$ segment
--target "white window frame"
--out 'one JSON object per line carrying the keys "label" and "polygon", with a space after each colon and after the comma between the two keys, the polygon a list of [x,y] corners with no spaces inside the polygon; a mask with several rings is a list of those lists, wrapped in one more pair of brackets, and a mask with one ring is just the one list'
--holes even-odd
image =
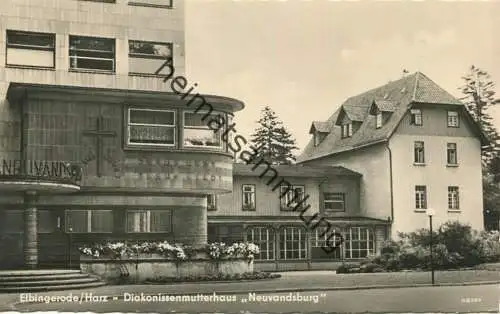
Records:
{"label": "white window frame", "polygon": [[[345,243],[344,248],[344,259],[356,259],[365,258],[375,253],[375,235],[373,229],[366,227],[349,227],[344,234],[344,239]],[[359,238],[353,240],[353,229],[358,231]],[[366,242],[366,249],[362,249],[360,246],[365,240]],[[366,234],[366,239],[367,240],[362,239],[361,235],[364,231]],[[353,243],[358,243],[359,248],[355,249],[353,247]],[[355,251],[359,252],[359,256],[353,257]]]}
{"label": "white window frame", "polygon": [[425,145],[424,141],[414,141],[414,150],[413,148],[414,154],[414,163],[417,164],[425,164]]}
{"label": "white window frame", "polygon": [[[126,233],[132,233],[130,234],[141,233],[172,233],[172,213],[170,210],[154,209],[153,210],[147,209],[126,209]],[[152,222],[151,217],[152,212],[168,212],[170,216],[168,230],[166,231],[152,231]],[[133,214],[132,213],[141,215],[140,220],[144,220],[145,225],[140,225],[139,228],[141,231],[129,230],[129,218],[130,220],[129,214]],[[145,217],[141,217],[144,213]],[[136,225],[138,224],[133,224]]]}
{"label": "white window frame", "polygon": [[[56,41],[56,35],[52,33],[29,32],[23,31],[11,30],[7,30],[6,35],[6,66],[15,66],[37,68],[46,68],[51,69],[55,68],[56,58],[56,47],[55,49]],[[52,53],[52,65],[50,66],[36,65],[9,63],[9,55],[10,49],[26,50],[39,51],[47,51]],[[29,43],[23,44],[15,44],[9,42],[9,35],[13,35],[16,34],[30,36],[38,36],[49,37],[52,41],[52,46],[50,47],[35,45]]]}
{"label": "white window frame", "polygon": [[[128,43],[129,53],[128,58],[129,56],[129,64],[132,59],[140,59],[159,60],[163,60],[163,64],[168,60],[173,66],[173,44],[170,42],[158,42],[138,40],[129,40]],[[170,56],[168,57],[163,56],[159,55],[150,54],[138,53],[131,52],[130,47],[132,43],[141,43],[155,45],[161,45],[168,46],[170,50]],[[162,77],[167,75],[163,74],[159,74],[143,72],[129,72],[130,75],[149,75]]]}
{"label": "white window frame", "polygon": [[379,111],[376,115],[376,127],[377,129],[382,127],[383,123],[383,115],[381,111]]}
{"label": "white window frame", "polygon": [[[288,226],[280,229],[279,240],[279,254],[278,256],[280,260],[302,260],[307,258],[307,239],[306,232],[303,228],[294,226]],[[292,238],[292,244],[296,239],[298,242],[298,249],[293,248],[289,249],[287,237],[287,233],[290,233]],[[299,258],[287,258],[287,251],[297,251]]]}
{"label": "white window frame", "polygon": [[352,123],[346,123],[341,126],[342,130],[341,131],[342,138],[347,138],[352,136],[353,132],[352,127]]}
{"label": "white window frame", "polygon": [[275,232],[270,227],[258,226],[251,226],[246,231],[246,241],[253,243],[259,247],[260,251],[258,255],[254,256],[255,260],[268,261],[275,260],[276,255]]}
{"label": "white window frame", "polygon": [[[251,211],[256,209],[256,186],[252,184],[243,184],[242,187],[242,209],[245,210]],[[246,200],[245,194],[251,195],[250,196],[252,203],[250,204],[245,204],[245,198]],[[250,190],[246,190],[247,187]]]}
{"label": "white window frame", "polygon": [[415,186],[415,209],[419,210],[423,210],[427,209],[427,187],[424,185],[419,185]]}
{"label": "white window frame", "polygon": [[[458,163],[457,144],[455,143],[447,143],[447,164],[450,165],[457,165]],[[454,156],[453,157],[453,158],[450,157]],[[453,159],[454,157],[454,161]]]}
{"label": "white window frame", "polygon": [[[223,148],[223,144],[222,135],[224,131],[223,128],[220,129],[218,134],[219,138],[219,146],[211,146],[191,145],[185,143],[185,134],[184,130],[188,129],[195,130],[208,130],[213,133],[216,132],[210,128],[208,124],[200,126],[186,126],[185,119],[186,114],[195,114],[204,116],[208,112],[183,111],[183,136],[182,143],[183,147],[193,149],[213,149],[220,150]],[[216,117],[218,115],[223,115],[223,112],[216,112],[214,111],[210,113],[210,116]],[[205,118],[209,121],[210,117]]]}
{"label": "white window frame", "polygon": [[[329,244],[333,244],[336,246],[335,250],[335,258],[342,258],[343,244],[339,242],[344,239],[337,239],[335,233],[342,234],[342,230],[337,228],[322,227],[314,228],[313,235],[311,243],[312,248],[328,248],[333,247]],[[340,249],[336,247],[340,244]]]}
{"label": "white window frame", "polygon": [[448,186],[448,210],[453,211],[459,211],[460,209],[460,196],[459,187],[457,186]]}
{"label": "white window frame", "polygon": [[[343,212],[346,210],[345,201],[345,193],[339,192],[324,192],[323,195],[323,203],[325,213],[334,212]],[[328,209],[326,205],[328,203],[341,203],[342,205],[342,209]],[[326,197],[329,196],[339,196],[342,198],[341,200],[337,199],[330,199]]]}
{"label": "white window frame", "polygon": [[211,194],[207,195],[207,210],[209,210],[213,211],[217,210],[217,195],[215,194]]}
{"label": "white window frame", "polygon": [[[112,38],[98,37],[91,36],[69,35],[69,66],[70,70],[77,71],[89,71],[108,72],[114,73],[116,70],[116,39]],[[113,42],[113,49],[110,51],[103,50],[81,49],[71,47],[71,38],[82,38],[98,40],[103,40]],[[99,60],[112,61],[112,70],[105,69],[85,68],[73,67],[72,64],[73,59],[76,59],[78,62],[78,59]],[[85,52],[106,53],[114,56],[112,58],[98,57],[90,57],[78,56],[78,52]],[[76,52],[76,56],[72,56],[72,52]]]}
{"label": "white window frame", "polygon": [[[280,201],[280,206],[282,210],[293,210],[298,204],[301,200],[305,198],[305,185],[293,185],[291,186],[283,185],[281,186],[280,187],[279,195]],[[297,188],[302,190],[302,197],[297,199],[295,193]],[[294,202],[290,201],[294,200]]]}
{"label": "white window frame", "polygon": [[[87,225],[87,231],[82,233],[112,233],[113,233],[114,229],[113,210],[97,209],[75,209],[71,210],[65,210],[65,228],[66,232],[75,233],[80,233],[82,232],[75,232],[72,228],[69,223],[69,216],[71,212],[86,212]],[[98,231],[92,231],[92,213],[94,213],[95,212],[106,212],[111,213],[111,220],[112,222],[110,227],[111,231],[102,231],[96,232]]]}
{"label": "white window frame", "polygon": [[422,126],[423,124],[422,113],[421,109],[411,109],[410,112],[410,124],[418,126]]}
{"label": "white window frame", "polygon": [[458,111],[447,111],[447,126],[450,127],[458,128],[460,124],[459,120],[459,116]]}
{"label": "white window frame", "polygon": [[[175,147],[177,142],[177,114],[175,110],[157,109],[139,108],[133,107],[129,107],[127,117],[127,145],[134,146],[156,146],[171,147]],[[131,129],[130,125],[131,126],[142,126],[163,127],[173,129],[173,144],[167,143],[150,143],[130,142]],[[131,111],[137,111],[160,112],[167,112],[172,113],[174,117],[172,125],[164,124],[159,124],[137,123],[131,123]]]}

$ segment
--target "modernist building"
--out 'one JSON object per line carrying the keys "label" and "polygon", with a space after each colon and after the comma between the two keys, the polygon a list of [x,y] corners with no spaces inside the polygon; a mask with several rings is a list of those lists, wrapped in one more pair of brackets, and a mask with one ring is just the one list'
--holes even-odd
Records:
{"label": "modernist building", "polygon": [[0,14],[0,157],[0,266],[4,268],[25,267],[31,268],[60,265],[66,267],[78,258],[77,243],[108,239],[134,240],[159,239],[195,244],[205,243],[207,239],[207,195],[230,192],[232,188],[232,155],[221,139],[223,130],[215,132],[208,127],[207,118],[231,120],[233,112],[242,109],[243,104],[237,100],[216,96],[179,96],[190,85],[184,76],[184,24],[183,1],[167,0],[55,0],[51,1],[25,0],[2,0]]}

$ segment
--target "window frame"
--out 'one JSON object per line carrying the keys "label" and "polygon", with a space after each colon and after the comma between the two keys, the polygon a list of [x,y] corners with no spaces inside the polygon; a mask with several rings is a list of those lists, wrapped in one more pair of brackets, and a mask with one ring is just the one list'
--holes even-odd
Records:
{"label": "window frame", "polygon": [[[267,226],[250,226],[245,229],[245,238],[247,242],[253,243],[259,247],[259,254],[253,257],[255,261],[276,261],[276,234],[275,230],[271,227]],[[256,230],[259,236],[257,241],[255,238]],[[264,240],[262,236],[262,231],[265,231],[264,236],[265,234]],[[262,244],[264,244],[265,248],[264,250]],[[265,254],[265,258],[261,257]]]}
{"label": "window frame", "polygon": [[[312,251],[316,248],[332,247],[327,244],[328,237],[333,234],[332,240],[334,241],[335,245],[337,245],[336,237],[335,233],[339,233],[343,236],[343,232],[342,228],[337,228],[333,227],[329,232],[330,227],[321,227],[317,227],[312,230],[311,238],[311,260],[325,260],[325,258],[316,258],[312,256],[313,255]],[[343,242],[339,249],[335,249],[333,258],[331,257],[327,259],[342,259],[343,255]],[[321,232],[323,234],[320,238]]]}
{"label": "window frame", "polygon": [[[293,261],[306,260],[308,253],[308,248],[307,231],[303,228],[299,226],[284,226],[279,229],[278,242],[278,254],[277,258],[282,261],[289,260]],[[298,237],[298,249],[293,248],[287,251],[287,243],[295,241],[295,232],[292,232],[292,239],[290,242],[287,237],[287,230],[298,231],[299,236]],[[297,251],[299,258],[287,258],[287,252],[291,251],[293,252]]]}
{"label": "window frame", "polygon": [[[242,184],[242,189],[241,187],[242,195],[242,210],[245,211],[256,211],[256,185],[254,184]],[[245,194],[249,192],[253,201],[253,204],[247,205],[245,205]],[[245,188],[248,187],[252,189],[252,191],[245,191]]]}
{"label": "window frame", "polygon": [[[88,72],[109,73],[113,74],[116,73],[117,64],[117,59],[116,38],[102,37],[89,36],[79,35],[72,35],[70,34],[68,38],[69,43],[68,50],[69,67],[69,71],[80,72]],[[83,49],[71,49],[71,42],[72,38],[83,38],[88,39],[109,41],[113,43],[112,47],[113,47],[112,51],[99,50]],[[106,60],[112,60],[112,70],[85,68],[72,67],[72,58],[80,59],[79,58],[85,59]],[[83,51],[101,53],[105,53],[114,54],[112,59],[92,57],[85,57],[73,56],[71,55],[72,51]]]}
{"label": "window frame", "polygon": [[[425,142],[423,141],[414,141],[413,156],[413,163],[417,165],[424,165],[425,163]],[[421,147],[418,147],[419,144],[421,144]],[[421,155],[421,159],[420,157]]]}
{"label": "window frame", "polygon": [[447,198],[448,206],[448,211],[460,211],[460,190],[458,186],[448,186],[448,194]]}
{"label": "window frame", "polygon": [[423,125],[423,119],[422,110],[417,108],[412,108],[414,109],[410,109],[410,125],[421,126]]}
{"label": "window frame", "polygon": [[428,205],[427,186],[425,185],[416,185],[414,189],[414,199],[415,203],[414,203],[416,212],[417,211],[422,211],[426,210]]}
{"label": "window frame", "polygon": [[[132,106],[127,108],[127,114],[126,137],[126,146],[131,147],[161,147],[176,148],[177,146],[178,138],[177,126],[178,128],[177,117],[177,111],[174,109],[164,109],[144,108],[134,107]],[[173,144],[159,143],[147,143],[131,142],[130,139],[131,125],[153,126],[171,128],[173,129]],[[135,111],[162,112],[168,112],[173,114],[174,120],[172,125],[160,124],[134,123],[131,124],[131,111]]]}
{"label": "window frame", "polygon": [[[295,208],[298,204],[303,199],[305,199],[306,193],[305,185],[303,184],[301,185],[291,185],[289,190],[289,186],[285,185],[281,185],[279,190],[280,210],[283,211],[294,211]],[[296,188],[301,188],[302,190],[302,199],[299,200],[289,205],[288,198],[289,193],[293,192],[294,194]],[[283,191],[284,188],[288,189],[287,194],[284,194]],[[305,206],[304,202],[301,207]],[[291,199],[295,199],[295,195],[294,197]]]}
{"label": "window frame", "polygon": [[343,138],[347,138],[352,137],[353,134],[352,123],[341,124],[341,137]]}
{"label": "window frame", "polygon": [[[56,69],[56,33],[32,32],[26,31],[12,30],[6,29],[5,46],[5,63],[6,67],[13,67],[45,69]],[[52,52],[52,66],[40,66],[17,64],[9,64],[8,59],[9,49],[21,49],[37,51],[48,51]],[[41,46],[29,45],[15,44],[9,43],[9,34],[18,34],[36,36],[45,36],[50,37],[52,43],[52,47],[45,47]]]}
{"label": "window frame", "polygon": [[[210,211],[216,211],[218,206],[218,202],[217,195],[215,194],[210,194],[208,195],[207,196],[207,210]],[[210,198],[212,198],[213,202],[210,202]]]}
{"label": "window frame", "polygon": [[[343,248],[344,259],[349,259],[353,260],[358,259],[364,259],[371,255],[375,253],[375,245],[376,247],[375,234],[373,228],[362,226],[348,227],[343,234],[344,239]],[[357,230],[359,235],[357,239],[353,239],[353,230]],[[359,257],[353,257],[353,252],[359,252]],[[358,248],[356,249],[353,248],[353,243],[358,243]],[[362,234],[364,232],[366,232],[366,239],[363,239]],[[364,241],[366,245],[366,249],[361,248]],[[360,253],[366,253],[365,255]]]}
{"label": "window frame", "polygon": [[[208,123],[202,126],[186,126],[186,113],[190,114],[205,115],[208,113],[185,110],[182,113],[182,139],[181,143],[183,148],[193,150],[191,149],[198,150],[224,150],[224,145],[222,136],[224,133],[224,126],[219,131],[219,146],[208,146],[186,145],[185,142],[185,129],[202,130],[208,130],[214,133],[216,132],[209,127]],[[224,112],[214,111],[210,112],[210,116],[214,117],[218,115],[224,115]],[[208,117],[205,119],[209,119]]]}
{"label": "window frame", "polygon": [[[125,233],[128,234],[171,234],[173,231],[173,211],[170,209],[146,209],[137,208],[133,209],[126,209],[125,214],[126,218],[125,225]],[[152,212],[168,212],[170,219],[169,217],[168,231],[151,231],[152,227],[152,223],[151,216]],[[147,231],[129,231],[129,213],[138,213],[142,214],[145,213],[147,218]]]}
{"label": "window frame", "polygon": [[[457,143],[451,142],[449,143],[447,143],[447,165],[451,166],[455,166],[458,165],[458,154]],[[455,146],[452,148],[450,148],[451,145]],[[454,161],[453,158],[450,158],[451,156],[454,156]],[[453,155],[452,154],[453,152],[455,154]]]}
{"label": "window frame", "polygon": [[383,125],[383,113],[380,111],[378,111],[376,115],[376,129],[378,129],[382,127]]}
{"label": "window frame", "polygon": [[[65,232],[69,233],[82,234],[109,234],[114,233],[115,228],[114,215],[114,211],[111,209],[66,209],[64,212]],[[112,223],[110,227],[111,231],[103,231],[105,232],[99,231],[101,232],[92,231],[92,213],[97,211],[102,212],[107,212],[111,213],[111,219]],[[73,229],[71,225],[70,227],[68,215],[71,212],[86,212],[86,216],[87,221],[86,226],[87,232],[77,232],[68,229]]]}
{"label": "window frame", "polygon": [[[456,110],[448,110],[447,113],[447,127],[450,128],[459,128],[460,126],[460,119],[459,112]],[[450,118],[454,118],[452,117],[456,118],[456,124],[452,123],[450,123]]]}
{"label": "window frame", "polygon": [[[345,212],[346,210],[346,193],[342,192],[323,192],[323,212],[327,214],[330,213],[341,212]],[[327,209],[326,204],[327,203],[341,203],[342,205],[342,209]],[[329,199],[327,199],[326,195],[335,195],[343,197],[341,201]]]}
{"label": "window frame", "polygon": [[[174,46],[172,42],[159,42],[155,41],[133,40],[128,40],[128,58],[129,66],[132,58],[139,59],[162,60],[167,61],[168,59],[173,66]],[[151,55],[145,54],[131,53],[130,46],[133,43],[143,43],[161,45],[165,45],[169,46],[171,56],[167,59],[162,56]],[[135,72],[131,72],[129,71],[128,76],[144,76],[165,77],[170,76],[166,74],[162,74]]]}

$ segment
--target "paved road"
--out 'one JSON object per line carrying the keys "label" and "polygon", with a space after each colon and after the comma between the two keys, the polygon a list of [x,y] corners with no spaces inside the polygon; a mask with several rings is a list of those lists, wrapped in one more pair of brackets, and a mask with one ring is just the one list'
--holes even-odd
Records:
{"label": "paved road", "polygon": [[[220,300],[216,300],[213,294],[208,294],[193,296],[193,301],[165,301],[131,300],[132,296],[128,294],[121,295],[121,299],[115,300],[111,297],[98,299],[93,295],[95,302],[71,303],[26,304],[18,304],[16,310],[21,311],[55,311],[72,312],[79,311],[108,312],[141,312],[211,313],[284,313],[339,312],[455,312],[499,312],[499,285],[494,285],[474,286],[430,287],[342,291],[297,292],[287,293],[260,294],[216,295]],[[140,298],[140,293],[135,293],[136,298]]]}

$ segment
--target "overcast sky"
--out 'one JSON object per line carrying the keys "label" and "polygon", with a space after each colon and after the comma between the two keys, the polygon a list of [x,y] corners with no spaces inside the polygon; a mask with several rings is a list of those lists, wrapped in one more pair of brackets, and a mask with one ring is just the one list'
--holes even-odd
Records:
{"label": "overcast sky", "polygon": [[[186,7],[186,50],[187,78],[192,83],[198,83],[197,92],[234,97],[245,102],[246,108],[237,114],[237,132],[247,137],[252,133],[262,108],[267,105],[272,107],[297,140],[301,150],[311,138],[308,132],[312,120],[325,120],[347,97],[358,94],[402,77],[403,69],[422,72],[455,96],[461,96],[458,90],[462,76],[472,64],[489,71],[496,83],[500,78],[500,2],[382,2],[288,1],[222,1],[188,0]],[[494,113],[500,123],[500,110]]]}

